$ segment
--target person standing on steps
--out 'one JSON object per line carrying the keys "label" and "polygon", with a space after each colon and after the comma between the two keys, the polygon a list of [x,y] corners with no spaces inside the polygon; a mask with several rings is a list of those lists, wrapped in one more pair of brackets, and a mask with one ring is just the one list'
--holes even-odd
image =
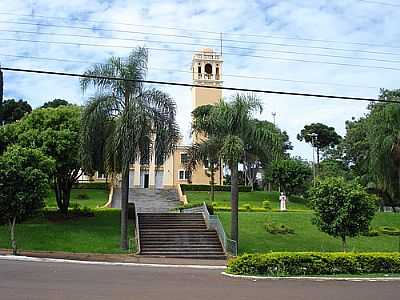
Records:
{"label": "person standing on steps", "polygon": [[287,198],[285,194],[282,191],[279,198],[280,202],[280,211],[285,211],[287,210],[286,205]]}

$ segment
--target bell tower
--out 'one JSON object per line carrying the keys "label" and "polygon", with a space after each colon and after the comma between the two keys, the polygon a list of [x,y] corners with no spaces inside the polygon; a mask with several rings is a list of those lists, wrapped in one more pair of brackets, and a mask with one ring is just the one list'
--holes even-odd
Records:
{"label": "bell tower", "polygon": [[[222,86],[223,83],[222,78],[222,65],[223,61],[221,55],[217,53],[212,49],[208,48],[204,48],[194,54],[192,61],[192,76],[193,84],[197,85],[212,86]],[[214,89],[198,87],[193,87],[192,91],[193,109],[203,105],[213,104],[218,103],[222,96],[222,89]]]}

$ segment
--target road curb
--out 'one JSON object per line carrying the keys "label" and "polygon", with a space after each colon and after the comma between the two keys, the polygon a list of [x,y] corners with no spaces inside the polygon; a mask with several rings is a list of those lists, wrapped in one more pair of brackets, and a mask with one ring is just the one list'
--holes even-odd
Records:
{"label": "road curb", "polygon": [[220,273],[224,276],[232,278],[240,279],[257,281],[258,280],[293,280],[324,281],[338,281],[361,282],[381,282],[400,281],[400,277],[376,277],[372,278],[354,277],[331,277],[323,276],[319,277],[309,276],[300,277],[294,276],[283,277],[261,276],[239,275],[231,274],[224,272]]}
{"label": "road curb", "polygon": [[25,256],[0,255],[0,260],[17,261],[36,262],[59,263],[83,264],[90,265],[122,266],[139,267],[144,267],[167,268],[178,268],[199,269],[218,270],[222,270],[226,269],[226,266],[199,265],[171,264],[142,263],[135,263],[113,262],[90,261],[76,260],[63,259],[45,258],[41,258]]}

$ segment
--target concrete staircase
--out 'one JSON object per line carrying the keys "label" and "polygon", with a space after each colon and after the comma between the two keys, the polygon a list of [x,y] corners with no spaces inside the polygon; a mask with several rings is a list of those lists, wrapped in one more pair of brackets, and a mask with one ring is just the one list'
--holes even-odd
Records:
{"label": "concrete staircase", "polygon": [[138,217],[140,240],[140,254],[147,256],[175,257],[184,258],[221,259],[225,259],[226,257],[216,231],[208,230],[204,221],[203,215],[198,213],[139,213]]}
{"label": "concrete staircase", "polygon": [[[135,188],[129,190],[129,203],[135,203],[136,209],[139,212],[168,212],[179,205],[179,198],[176,189],[149,189]],[[115,188],[114,192],[111,206],[114,208],[121,208],[121,188]]]}

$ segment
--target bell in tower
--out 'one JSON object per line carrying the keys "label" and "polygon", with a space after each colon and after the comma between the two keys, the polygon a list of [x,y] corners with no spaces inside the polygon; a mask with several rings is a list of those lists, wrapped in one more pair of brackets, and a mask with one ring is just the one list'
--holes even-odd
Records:
{"label": "bell in tower", "polygon": [[[212,49],[208,48],[204,48],[194,54],[192,61],[192,74],[193,84],[197,85],[212,86],[222,86],[223,83],[222,78],[222,65],[223,61],[221,55],[217,53]],[[198,87],[192,87],[193,110],[194,109],[199,106],[218,103],[222,96],[222,89],[217,89]]]}

